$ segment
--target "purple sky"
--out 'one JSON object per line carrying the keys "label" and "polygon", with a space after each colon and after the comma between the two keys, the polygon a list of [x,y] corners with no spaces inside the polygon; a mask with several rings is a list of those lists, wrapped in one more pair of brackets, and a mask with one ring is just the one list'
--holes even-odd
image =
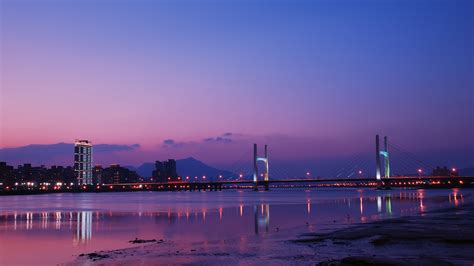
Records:
{"label": "purple sky", "polygon": [[101,158],[103,164],[114,161],[131,164],[171,157],[195,156],[208,162],[225,165],[237,160],[255,142],[270,144],[274,158],[284,160],[320,160],[372,152],[374,134],[388,135],[392,141],[418,155],[463,166],[474,165],[474,33],[474,2],[469,0],[331,1],[190,1],[134,1],[88,0],[81,1],[1,0],[1,32],[0,149],[35,144],[70,143],[77,138],[88,139],[98,144],[140,144],[139,148]]}

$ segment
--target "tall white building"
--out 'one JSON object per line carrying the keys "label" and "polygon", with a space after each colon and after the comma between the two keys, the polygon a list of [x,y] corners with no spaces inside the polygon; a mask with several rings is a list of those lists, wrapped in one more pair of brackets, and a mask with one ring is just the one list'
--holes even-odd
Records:
{"label": "tall white building", "polygon": [[76,140],[74,150],[74,170],[78,185],[92,185],[93,183],[92,165],[93,157],[93,150],[92,143],[87,140]]}

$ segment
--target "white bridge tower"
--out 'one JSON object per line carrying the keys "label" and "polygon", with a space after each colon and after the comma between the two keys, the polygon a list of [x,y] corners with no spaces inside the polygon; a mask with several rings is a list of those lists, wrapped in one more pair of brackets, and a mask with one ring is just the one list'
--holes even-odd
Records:
{"label": "white bridge tower", "polygon": [[269,183],[268,185],[269,177],[269,171],[268,150],[268,145],[264,145],[264,157],[258,157],[257,154],[257,144],[254,144],[254,176],[253,174],[254,188],[256,190],[258,190],[258,161],[262,161],[265,163],[265,167],[264,180],[265,190],[269,190]]}
{"label": "white bridge tower", "polygon": [[390,164],[389,159],[388,144],[388,140],[386,135],[384,138],[384,150],[380,150],[379,135],[376,135],[376,178],[378,182],[382,179],[381,176],[381,161],[380,156],[384,156],[384,178],[390,178]]}

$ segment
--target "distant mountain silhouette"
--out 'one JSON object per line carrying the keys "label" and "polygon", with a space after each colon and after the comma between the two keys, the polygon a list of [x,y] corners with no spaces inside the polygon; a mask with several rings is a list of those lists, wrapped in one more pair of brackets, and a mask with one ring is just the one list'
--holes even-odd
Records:
{"label": "distant mountain silhouette", "polygon": [[[188,158],[176,160],[178,174],[184,177],[189,176],[191,177],[198,176],[200,177],[205,176],[209,178],[215,178],[221,175],[225,178],[237,176],[233,173],[225,170],[221,170],[210,166],[192,157],[188,157]],[[152,172],[155,168],[155,164],[148,162],[144,163],[138,167],[126,166],[128,169],[136,171],[140,176],[147,178],[151,177]]]}

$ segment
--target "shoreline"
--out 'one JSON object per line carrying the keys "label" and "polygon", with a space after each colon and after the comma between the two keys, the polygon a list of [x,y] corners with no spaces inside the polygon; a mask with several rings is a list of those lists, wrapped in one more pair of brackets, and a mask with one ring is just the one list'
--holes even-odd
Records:
{"label": "shoreline", "polygon": [[465,203],[459,206],[435,210],[417,215],[389,219],[362,224],[358,224],[329,232],[294,235],[282,235],[261,239],[247,239],[243,248],[241,241],[234,239],[193,243],[179,243],[163,240],[151,243],[137,244],[136,247],[82,254],[69,264],[76,265],[95,263],[103,265],[152,264],[162,264],[175,265],[190,264],[223,265],[245,264],[254,265],[264,263],[291,265],[309,264],[328,265],[373,265],[378,264],[395,265],[471,265],[474,261],[474,254],[469,254],[466,250],[474,250],[474,203]]}

